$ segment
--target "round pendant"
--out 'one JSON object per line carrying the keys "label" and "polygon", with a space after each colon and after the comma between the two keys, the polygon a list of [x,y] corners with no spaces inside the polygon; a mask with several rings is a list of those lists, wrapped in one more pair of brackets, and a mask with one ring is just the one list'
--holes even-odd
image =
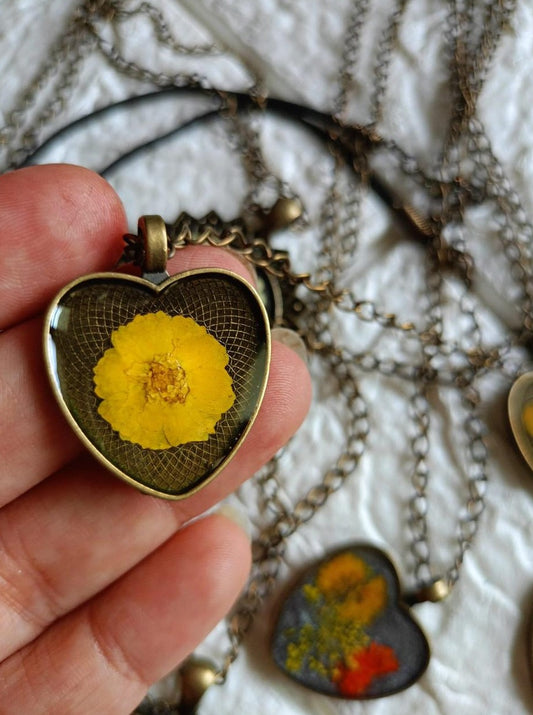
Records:
{"label": "round pendant", "polygon": [[508,409],[509,419],[514,438],[522,455],[531,469],[533,469],[533,372],[525,373],[515,381],[511,388],[508,398]]}
{"label": "round pendant", "polygon": [[274,660],[285,673],[302,685],[323,694],[353,700],[383,697],[398,692],[412,685],[424,672],[429,662],[429,646],[423,633],[400,598],[399,582],[394,566],[382,551],[366,544],[353,544],[333,553],[309,568],[291,591],[283,604],[275,629],[272,647]]}
{"label": "round pendant", "polygon": [[157,272],[158,284],[144,278],[111,273],[94,274],[74,281],[60,292],[49,309],[45,322],[45,357],[54,393],[65,416],[89,450],[115,474],[149,494],[175,499],[185,498],[212,480],[235,454],[252,425],[264,395],[270,359],[270,335],[267,315],[257,293],[239,276],[228,271],[200,269],[169,277]]}

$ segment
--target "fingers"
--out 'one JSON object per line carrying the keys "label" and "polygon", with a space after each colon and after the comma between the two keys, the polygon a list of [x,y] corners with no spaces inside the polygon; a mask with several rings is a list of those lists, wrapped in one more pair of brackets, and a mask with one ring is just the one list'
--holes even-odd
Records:
{"label": "fingers", "polygon": [[[41,312],[57,289],[78,275],[110,267],[120,251],[119,238],[125,229],[124,216],[116,195],[96,176],[73,167],[43,167],[0,177],[0,217],[9,263],[0,264],[0,328],[10,328],[0,335],[0,432],[11,436],[0,444],[0,503],[6,504],[0,515],[0,625],[2,629],[0,680],[5,696],[16,712],[48,712],[59,704],[60,712],[111,712],[129,711],[143,695],[146,686],[176,664],[225,612],[242,582],[248,563],[248,550],[243,557],[241,537],[211,520],[192,525],[175,535],[177,529],[237,487],[275,453],[302,422],[310,399],[310,379],[301,359],[281,344],[274,345],[269,380],[262,407],[244,444],[223,472],[207,487],[183,502],[169,503],[139,494],[85,457],[69,464],[82,450],[68,428],[48,388],[41,359],[41,318],[30,318]],[[202,267],[224,267],[249,277],[246,268],[227,251],[197,248],[180,251],[170,264],[170,272]],[[157,632],[157,645],[150,637]],[[55,224],[50,216],[60,214]]]}
{"label": "fingers", "polygon": [[273,341],[272,359],[267,387],[260,411],[243,445],[221,475],[197,493],[178,504],[182,518],[188,519],[201,512],[233,491],[244,481],[268,461],[289,439],[299,427],[307,414],[311,399],[312,389],[310,377],[307,368],[299,356],[283,344]]}
{"label": "fingers", "polygon": [[121,237],[127,229],[124,212],[118,196],[108,184],[96,174],[85,169],[64,165],[52,165],[27,168],[0,176],[0,226],[2,245],[2,260],[0,264],[0,329],[4,329],[40,311],[63,285],[79,275],[107,268],[116,262],[121,250]]}
{"label": "fingers", "polygon": [[[0,232],[2,244],[2,260],[0,264],[0,331],[44,310],[57,291],[78,276],[102,270],[110,270],[119,257],[123,248],[122,236],[127,230],[126,218],[119,198],[110,185],[95,173],[80,167],[65,165],[47,165],[27,168],[0,176]],[[218,251],[220,267],[230,268],[236,263],[230,258],[226,266],[227,251]],[[180,270],[187,270],[189,260],[194,264],[194,259],[179,257]]]}
{"label": "fingers", "polygon": [[79,441],[60,413],[49,386],[42,354],[42,319],[33,319],[0,335],[0,435],[6,435],[0,441],[0,506],[4,505],[71,460],[82,449]]}
{"label": "fingers", "polygon": [[[15,326],[16,321],[44,310],[55,292],[76,276],[112,266],[120,252],[121,236],[125,230],[125,221],[121,205],[113,190],[99,176],[79,167],[59,166],[32,167],[0,177],[0,229],[2,233],[3,260],[0,264],[0,327],[13,326],[0,336],[0,434],[10,434],[10,439],[0,441],[0,506],[10,501],[47,476],[63,466],[80,451],[80,445],[70,431],[53,398],[42,360],[40,320],[34,319]],[[179,252],[169,264],[170,271],[216,266],[232,270],[250,280],[250,274],[243,264],[227,251],[212,248],[192,247]]]}
{"label": "fingers", "polygon": [[53,712],[70,713],[130,713],[142,698],[148,686],[176,666],[227,612],[243,584],[249,568],[250,558],[249,545],[240,528],[218,515],[195,522],[175,535],[157,551],[92,601],[55,624],[40,638],[27,646],[0,665],[1,703],[8,704],[12,712],[30,712],[35,715]]}
{"label": "fingers", "polygon": [[281,344],[275,344],[269,381],[262,408],[245,442],[234,458],[215,480],[190,498],[180,502],[170,502],[146,496],[119,480],[87,457],[68,466],[4,508],[0,515],[0,630],[3,635],[0,644],[0,661],[35,638],[54,621],[78,606],[126,572],[164,542],[186,521],[204,511],[225,496],[256,471],[282,446],[299,425],[307,410],[310,394],[308,374],[297,355]]}

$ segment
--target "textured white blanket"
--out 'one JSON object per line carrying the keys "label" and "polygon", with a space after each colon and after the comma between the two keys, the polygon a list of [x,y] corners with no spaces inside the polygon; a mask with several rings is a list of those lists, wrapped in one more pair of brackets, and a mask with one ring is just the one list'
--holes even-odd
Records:
{"label": "textured white blanket", "polygon": [[[266,606],[222,688],[211,688],[202,702],[201,715],[364,715],[417,714],[515,715],[533,710],[533,700],[527,655],[527,630],[533,607],[533,476],[516,451],[509,431],[506,413],[507,382],[497,378],[483,385],[483,412],[490,430],[486,439],[490,452],[487,504],[473,548],[467,554],[457,587],[445,602],[416,606],[416,615],[431,643],[432,657],[427,672],[413,688],[387,699],[356,704],[319,696],[294,684],[274,666],[267,651],[276,597]],[[166,16],[174,34],[185,44],[213,41],[227,50],[219,56],[194,56],[178,59],[157,48],[149,24],[134,18],[124,27],[123,53],[162,72],[196,71],[216,86],[239,90],[250,84],[250,69],[262,77],[270,94],[329,110],[335,97],[343,41],[351,0],[255,0],[154,0]],[[407,525],[411,462],[406,415],[409,384],[369,374],[362,377],[362,389],[371,409],[369,446],[355,474],[313,519],[290,539],[282,580],[325,552],[350,540],[372,542],[388,551],[409,585],[409,534]],[[221,127],[205,130],[197,128],[108,176],[125,203],[132,228],[142,213],[159,213],[171,222],[183,209],[200,216],[213,208],[226,218],[236,214],[246,189],[242,169]],[[435,156],[435,138],[440,136],[446,75],[440,48],[447,8],[437,0],[410,0],[399,34],[400,51],[392,68],[381,131],[409,151],[425,158]],[[497,155],[516,190],[529,218],[533,220],[533,8],[529,0],[519,0],[517,10],[505,31],[480,101],[480,112]],[[350,266],[346,278],[359,298],[374,299],[383,310],[417,322],[421,319],[422,252],[394,230],[378,200],[366,198],[356,265]],[[32,77],[77,2],[71,0],[13,0],[0,5],[0,63],[1,111],[7,115],[21,89]],[[456,551],[457,516],[467,497],[462,469],[460,413],[444,389],[433,404],[429,523],[431,548],[437,568],[448,569]],[[283,494],[294,501],[317,482],[341,444],[345,414],[326,378],[318,383],[311,414],[285,458]],[[66,141],[42,158],[47,161],[74,161],[99,170],[138,140],[169,128],[188,112],[190,104],[172,101],[113,118],[105,128],[94,124],[80,142]],[[316,217],[327,185],[332,163],[320,147],[298,131],[272,119],[264,127],[265,154],[273,169],[304,199],[309,216]],[[149,88],[114,72],[100,57],[92,56],[84,62],[59,125],[93,109]],[[485,215],[473,216],[469,244],[481,273],[480,301],[514,319],[513,291],[486,235]],[[369,81],[372,51],[392,3],[375,1],[363,39],[360,61],[350,96],[349,116],[364,123],[367,119],[373,89]],[[312,265],[313,235],[281,235],[279,243],[289,247],[299,269]],[[250,482],[231,501],[248,512],[255,528],[259,522],[256,488]],[[228,645],[222,624],[199,650],[217,659]],[[342,328],[372,348],[375,335],[353,320]],[[486,334],[501,337],[504,329],[491,310],[481,308]],[[450,332],[453,336],[454,284],[449,283]],[[319,377],[321,366],[311,365]]]}

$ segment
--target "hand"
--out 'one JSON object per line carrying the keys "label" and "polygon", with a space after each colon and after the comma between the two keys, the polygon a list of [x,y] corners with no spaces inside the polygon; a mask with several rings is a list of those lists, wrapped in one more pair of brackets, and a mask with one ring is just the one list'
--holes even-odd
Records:
{"label": "hand", "polygon": [[[142,699],[147,688],[179,663],[227,612],[245,582],[250,562],[249,542],[240,528],[221,514],[186,523],[223,498],[271,457],[298,427],[308,407],[311,386],[305,366],[295,353],[281,344],[274,344],[269,381],[263,405],[244,445],[218,478],[188,500],[171,502],[146,496],[116,478],[89,457],[68,426],[52,396],[41,357],[42,312],[57,290],[75,277],[112,267],[121,251],[121,235],[127,231],[123,210],[115,193],[100,177],[84,169],[61,165],[28,168],[0,177],[0,503],[0,713],[129,714]],[[246,275],[246,268],[235,257],[219,249],[197,247],[180,250],[171,265],[171,272],[197,267],[220,266]]]}

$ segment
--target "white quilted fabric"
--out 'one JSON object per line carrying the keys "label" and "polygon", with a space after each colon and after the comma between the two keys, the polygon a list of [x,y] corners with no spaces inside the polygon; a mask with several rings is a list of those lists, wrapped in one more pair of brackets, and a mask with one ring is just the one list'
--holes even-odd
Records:
{"label": "white quilted fabric", "polygon": [[[418,715],[516,715],[532,711],[533,701],[526,649],[533,591],[533,476],[514,448],[506,417],[507,382],[496,378],[483,384],[483,413],[490,429],[486,439],[491,453],[487,505],[474,546],[467,555],[457,588],[445,603],[417,605],[415,614],[430,640],[433,656],[425,676],[411,689],[387,699],[357,704],[330,699],[304,690],[279,673],[268,655],[268,641],[277,599],[267,605],[223,687],[210,689],[202,702],[201,715],[385,715],[411,713]],[[350,7],[349,0],[255,0],[156,0],[176,34],[185,44],[212,39],[228,51],[219,56],[176,58],[157,48],[148,25],[133,18],[122,33],[125,54],[161,71],[198,71],[214,85],[236,90],[250,84],[249,68],[261,75],[271,94],[328,110],[334,99],[344,32]],[[388,551],[409,584],[407,511],[410,459],[406,414],[407,384],[366,374],[361,385],[370,407],[371,430],[368,448],[356,474],[289,543],[283,580],[329,549],[350,540],[369,541]],[[220,127],[207,131],[197,128],[152,153],[140,157],[109,177],[124,201],[133,229],[140,214],[159,213],[171,221],[182,209],[200,215],[213,208],[227,219],[236,213],[246,188],[241,168]],[[393,65],[381,131],[418,156],[433,158],[442,123],[446,75],[440,50],[446,7],[436,0],[410,0],[400,32],[400,51]],[[529,215],[533,219],[533,81],[533,7],[528,0],[519,0],[517,12],[504,35],[480,102],[480,113],[497,154]],[[421,320],[422,252],[394,229],[379,202],[370,196],[365,202],[356,263],[348,268],[346,279],[360,298],[374,299],[382,309],[416,321]],[[15,0],[0,5],[0,62],[1,110],[6,113],[36,69],[76,3],[72,0]],[[455,550],[456,516],[465,499],[458,407],[444,390],[433,401],[430,497],[430,540],[437,568],[448,568]],[[345,414],[327,378],[317,380],[314,408],[284,460],[284,494],[294,500],[319,480],[340,445]],[[69,139],[43,157],[45,161],[74,161],[99,169],[138,139],[174,125],[190,108],[183,100],[115,117],[105,128],[94,125],[75,145]],[[298,131],[269,120],[264,129],[265,154],[275,171],[303,197],[310,216],[316,218],[332,164],[321,148]],[[144,89],[138,83],[117,74],[98,57],[85,61],[61,122]],[[472,216],[468,242],[483,277],[478,284],[479,299],[514,320],[513,289],[487,235],[485,214]],[[365,34],[349,107],[350,117],[364,122],[369,116],[372,51],[392,4],[377,1]],[[292,249],[298,269],[313,265],[313,233],[304,230],[300,236],[280,235],[279,243]],[[248,512],[255,528],[259,520],[256,489],[250,482],[231,501]],[[358,345],[376,346],[377,335],[358,322],[339,326]],[[217,658],[226,646],[223,625],[200,647],[200,652]],[[480,308],[486,336],[500,337],[504,329],[491,310]],[[450,279],[448,289],[449,331],[455,330],[457,287]],[[320,376],[320,364],[311,368]]]}

